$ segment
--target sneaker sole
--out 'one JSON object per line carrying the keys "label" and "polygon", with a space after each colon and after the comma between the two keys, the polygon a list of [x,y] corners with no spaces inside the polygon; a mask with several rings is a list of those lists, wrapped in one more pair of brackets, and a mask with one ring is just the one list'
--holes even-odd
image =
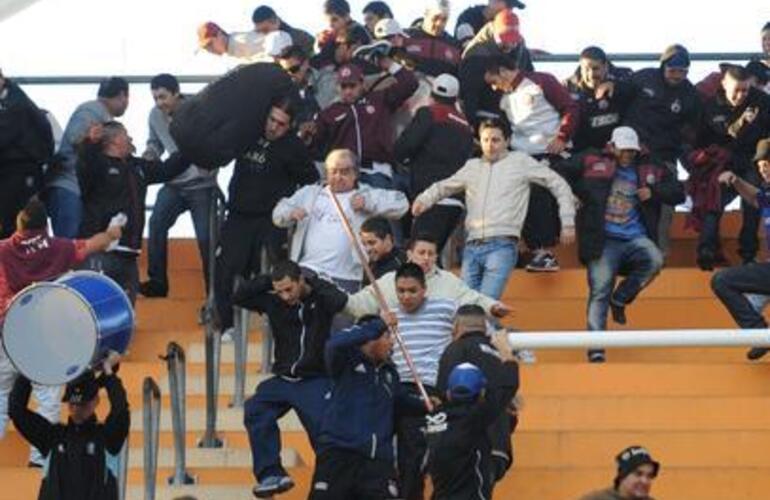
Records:
{"label": "sneaker sole", "polygon": [[252,491],[253,495],[257,498],[271,498],[276,495],[284,493],[290,490],[295,486],[293,482],[286,485],[278,487],[269,491],[260,491],[262,492]]}
{"label": "sneaker sole", "polygon": [[558,272],[560,269],[560,267],[552,267],[548,268],[534,267],[527,266],[525,271],[532,272],[540,272],[544,273],[551,272]]}

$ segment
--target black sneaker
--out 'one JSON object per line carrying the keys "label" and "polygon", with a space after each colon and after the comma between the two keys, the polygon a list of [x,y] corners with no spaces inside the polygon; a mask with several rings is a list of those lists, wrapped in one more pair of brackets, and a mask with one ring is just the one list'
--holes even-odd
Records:
{"label": "black sneaker", "polygon": [[621,325],[625,325],[627,323],[627,319],[625,313],[625,306],[620,304],[615,303],[610,300],[610,308],[612,317],[614,322]]}
{"label": "black sneaker", "polygon": [[704,248],[697,252],[697,257],[696,261],[697,265],[701,270],[708,271],[713,271],[715,266],[716,257],[714,251],[708,248]]}
{"label": "black sneaker", "polygon": [[139,289],[139,293],[145,297],[150,298],[164,298],[168,296],[168,286],[157,281],[149,280],[144,282],[140,283]]}
{"label": "black sneaker", "polygon": [[551,252],[545,251],[537,251],[531,261],[526,267],[526,270],[530,272],[556,272],[560,270],[560,267],[557,259]]}
{"label": "black sneaker", "polygon": [[587,356],[589,363],[604,363],[606,360],[605,350],[601,349],[591,349],[587,351]]}
{"label": "black sneaker", "polygon": [[758,347],[753,347],[747,352],[746,356],[748,360],[753,361],[758,360],[764,356],[769,352],[770,352],[770,348]]}
{"label": "black sneaker", "polygon": [[387,56],[391,53],[392,47],[391,43],[386,40],[380,40],[373,43],[359,47],[353,53],[353,57],[364,60],[373,64],[377,64],[380,59]]}

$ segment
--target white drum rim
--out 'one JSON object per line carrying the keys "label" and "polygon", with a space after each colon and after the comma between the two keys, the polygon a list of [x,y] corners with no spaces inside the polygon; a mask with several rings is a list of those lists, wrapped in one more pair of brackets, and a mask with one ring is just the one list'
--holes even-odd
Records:
{"label": "white drum rim", "polygon": [[[18,301],[23,299],[25,292],[31,289],[38,288],[53,288],[64,289],[73,293],[79,301],[84,304],[92,319],[94,324],[98,324],[97,317],[93,308],[83,295],[76,290],[57,281],[46,281],[33,283],[24,288],[17,293],[14,298],[9,304],[6,311],[10,311],[13,305]],[[9,354],[6,344],[6,336],[4,331],[2,338],[3,347],[8,358],[16,370],[20,373],[23,373]],[[98,339],[94,343],[94,347],[90,355],[89,359],[93,360],[96,354],[99,344]],[[75,379],[85,371],[84,369],[71,378],[66,383]],[[43,385],[51,385],[40,382],[30,379]],[[85,368],[90,368],[90,365]]]}

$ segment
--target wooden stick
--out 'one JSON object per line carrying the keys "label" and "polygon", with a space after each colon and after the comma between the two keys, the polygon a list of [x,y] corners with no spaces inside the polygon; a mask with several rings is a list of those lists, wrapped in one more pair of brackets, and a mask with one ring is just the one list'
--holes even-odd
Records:
{"label": "wooden stick", "polygon": [[[380,307],[383,312],[391,312],[382,292],[377,283],[376,278],[369,265],[366,256],[361,248],[350,223],[338,199],[327,185],[326,189],[341,220],[344,228],[353,248],[362,264],[365,273],[371,284]],[[410,354],[397,328],[388,326],[392,335],[394,336],[404,357],[411,374],[426,407],[429,412],[433,412],[433,404],[417,372]]]}

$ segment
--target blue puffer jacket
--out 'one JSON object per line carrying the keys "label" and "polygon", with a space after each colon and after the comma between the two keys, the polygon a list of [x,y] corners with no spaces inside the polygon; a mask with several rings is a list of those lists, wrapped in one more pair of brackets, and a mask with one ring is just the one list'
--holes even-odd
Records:
{"label": "blue puffer jacket", "polygon": [[333,388],[323,420],[319,444],[319,454],[329,448],[339,448],[356,452],[371,459],[393,460],[392,440],[394,431],[393,421],[394,405],[400,388],[399,377],[395,368],[389,361],[377,366],[361,352],[360,347],[367,342],[379,338],[385,328],[384,323],[378,319],[335,333],[327,342],[325,351],[327,368],[333,380]]}

